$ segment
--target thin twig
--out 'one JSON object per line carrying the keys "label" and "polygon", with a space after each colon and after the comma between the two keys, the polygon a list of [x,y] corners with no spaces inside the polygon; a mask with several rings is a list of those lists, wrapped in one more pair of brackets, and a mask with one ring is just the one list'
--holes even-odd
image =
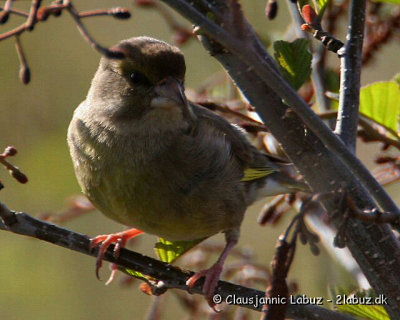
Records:
{"label": "thin twig", "polygon": [[24,24],[17,27],[16,28],[4,33],[0,34],[0,41],[4,40],[11,37],[20,35],[22,33],[25,31],[26,31],[25,26]]}
{"label": "thin twig", "polygon": [[[30,15],[26,12],[18,9],[9,9],[7,12],[23,17],[27,18]],[[2,11],[6,11],[6,8],[5,7],[3,8],[0,7],[0,12]]]}
{"label": "thin twig", "polygon": [[86,27],[82,22],[79,16],[79,12],[77,10],[72,4],[73,3],[69,2],[68,3],[67,9],[75,21],[76,24],[78,29],[82,36],[91,46],[92,47],[104,55],[111,58],[120,59],[124,58],[125,56],[123,52],[110,49],[103,47],[91,36]]}
{"label": "thin twig", "polygon": [[129,19],[131,15],[128,9],[120,7],[114,7],[116,8],[106,9],[91,10],[89,11],[79,12],[79,16],[82,20],[82,18],[86,18],[102,16],[113,16],[117,18],[124,19]]}
{"label": "thin twig", "polygon": [[[322,44],[318,44],[314,46],[312,64],[312,74],[311,76],[318,105],[321,111],[325,112],[330,109],[330,101],[325,95],[326,88],[325,77],[325,61],[324,57],[325,53],[325,48]],[[297,5],[289,1],[288,5],[290,10],[294,26],[296,30],[299,37],[301,38],[310,39],[310,33],[300,32],[301,27],[304,23],[304,20],[300,14]],[[334,123],[329,121],[329,125],[332,129],[334,127]]]}
{"label": "thin twig", "polygon": [[37,13],[41,5],[42,0],[32,0],[31,7],[28,18],[25,24],[25,28],[29,31],[32,31],[36,22],[37,18]]}
{"label": "thin twig", "polygon": [[359,115],[360,93],[360,82],[361,74],[362,54],[365,20],[366,0],[351,0],[350,18],[347,36],[348,41],[345,46],[344,54],[341,58],[341,76],[340,93],[338,114],[335,132],[336,132],[344,143],[348,148],[350,152],[355,153],[358,121]]}
{"label": "thin twig", "polygon": [[352,211],[349,212],[350,217],[366,222],[383,223],[399,223],[399,217],[395,213],[389,212],[381,212],[377,210],[362,210],[358,208],[353,199],[348,196],[347,201],[348,208]]}
{"label": "thin twig", "polygon": [[[4,152],[0,154],[0,164],[4,166],[17,181],[24,184],[28,182],[28,178],[27,177],[24,173],[20,171],[20,169],[16,166],[7,161],[7,158],[13,156],[17,154],[17,149],[14,147],[10,146],[6,148]],[[3,187],[2,184],[1,187]]]}
{"label": "thin twig", "polygon": [[[359,118],[359,125],[365,130],[362,132],[358,131],[358,135],[370,141],[378,141],[388,145],[393,146],[400,150],[400,141],[389,137],[381,133],[377,130],[361,115]],[[332,119],[337,117],[338,111],[334,110],[329,111],[318,114],[323,119]]]}

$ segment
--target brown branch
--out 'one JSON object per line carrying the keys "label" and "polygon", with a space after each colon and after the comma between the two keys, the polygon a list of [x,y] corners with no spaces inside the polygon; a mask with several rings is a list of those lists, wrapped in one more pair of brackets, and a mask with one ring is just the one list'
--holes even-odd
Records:
{"label": "brown branch", "polygon": [[17,27],[16,28],[4,33],[0,34],[0,41],[4,40],[11,37],[20,35],[22,33],[25,31],[26,31],[25,26],[24,24]]}
{"label": "brown branch", "polygon": [[[7,11],[8,13],[15,14],[15,15],[27,18],[30,15],[26,12],[18,9],[12,9],[6,10],[5,6],[4,8],[1,8],[0,6],[0,12],[3,12]],[[0,24],[4,23],[7,21],[2,21],[1,18],[4,14],[2,13],[0,15]]]}

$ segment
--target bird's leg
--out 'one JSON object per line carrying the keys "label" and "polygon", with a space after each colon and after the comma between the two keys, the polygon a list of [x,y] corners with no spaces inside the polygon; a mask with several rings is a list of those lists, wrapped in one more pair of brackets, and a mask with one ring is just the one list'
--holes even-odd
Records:
{"label": "bird's leg", "polygon": [[219,280],[222,272],[225,261],[233,247],[237,244],[238,240],[239,233],[237,232],[232,233],[228,232],[226,236],[226,244],[221,254],[216,262],[213,266],[208,269],[202,270],[196,273],[185,282],[191,289],[200,278],[205,277],[203,288],[203,292],[210,306],[216,311],[218,311],[215,307],[215,303],[211,300],[214,294]]}
{"label": "bird's leg", "polygon": [[[143,233],[143,231],[133,228],[128,230],[113,234],[104,235],[100,235],[95,237],[91,239],[91,244],[90,248],[92,249],[97,246],[99,246],[99,250],[96,263],[96,278],[100,279],[99,275],[99,271],[102,265],[105,253],[111,244],[115,244],[114,251],[114,257],[118,258],[121,248],[125,247],[127,241]],[[111,266],[112,271],[106,285],[112,282],[118,269],[117,268],[116,264],[113,263]]]}

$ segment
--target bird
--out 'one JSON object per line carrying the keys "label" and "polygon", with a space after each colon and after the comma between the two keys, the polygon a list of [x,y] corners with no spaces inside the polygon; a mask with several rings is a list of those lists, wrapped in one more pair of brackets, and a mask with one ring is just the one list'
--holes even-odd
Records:
{"label": "bird", "polygon": [[171,241],[191,241],[210,237],[219,233],[225,233],[226,244],[216,263],[208,269],[199,271],[188,279],[187,283],[190,288],[201,278],[205,277],[203,292],[209,301],[214,293],[226,259],[233,247],[237,244],[240,234],[240,227],[247,207],[255,201],[263,197],[309,190],[306,184],[287,175],[271,156],[260,151],[251,144],[242,129],[213,112],[188,100],[185,94],[185,78],[186,68],[184,56],[180,49],[163,41],[148,37],[142,36],[120,41],[113,49],[123,52],[124,59],[114,59],[103,56],[86,98],[75,111],[68,129],[67,139],[77,179],[85,195],[104,215],[132,229],[117,233],[92,238],[92,246],[100,246],[96,272],[100,267],[105,252],[112,242],[118,250],[126,244],[127,240],[143,233],[155,235]]}

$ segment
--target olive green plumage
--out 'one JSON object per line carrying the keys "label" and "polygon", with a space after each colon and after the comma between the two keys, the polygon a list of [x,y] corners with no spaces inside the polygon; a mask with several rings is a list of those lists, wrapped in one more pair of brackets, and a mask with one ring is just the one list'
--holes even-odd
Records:
{"label": "olive green plumage", "polygon": [[128,56],[123,60],[113,60],[102,58],[87,97],[76,110],[69,128],[68,141],[77,177],[83,191],[98,209],[107,216],[121,223],[170,240],[193,240],[224,232],[229,236],[237,237],[246,207],[261,196],[292,192],[305,186],[282,173],[269,157],[259,151],[250,144],[242,131],[211,111],[187,101],[183,89],[185,70],[184,58],[179,49],[161,41],[145,37],[140,37],[123,41],[118,46]]}

